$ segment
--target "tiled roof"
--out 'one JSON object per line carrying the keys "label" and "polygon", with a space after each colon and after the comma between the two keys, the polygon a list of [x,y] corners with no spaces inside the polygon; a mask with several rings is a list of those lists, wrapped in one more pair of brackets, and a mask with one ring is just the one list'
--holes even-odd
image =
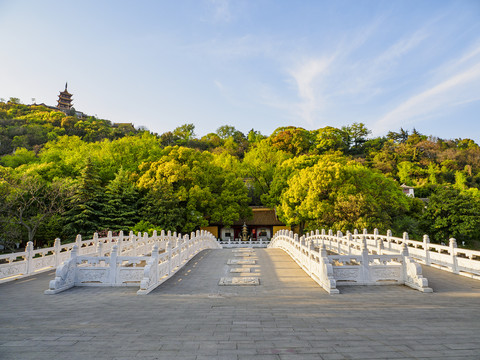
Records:
{"label": "tiled roof", "polygon": [[262,207],[253,207],[252,210],[253,214],[252,218],[246,219],[241,219],[233,223],[233,225],[243,225],[244,221],[248,225],[254,225],[259,226],[257,225],[274,226],[281,226],[286,225],[279,220],[276,215],[275,209],[266,208]]}

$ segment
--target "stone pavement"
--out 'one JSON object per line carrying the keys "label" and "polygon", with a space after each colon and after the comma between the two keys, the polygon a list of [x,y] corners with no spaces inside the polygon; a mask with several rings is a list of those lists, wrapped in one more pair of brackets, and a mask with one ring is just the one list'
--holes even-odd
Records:
{"label": "stone pavement", "polygon": [[[188,263],[185,268],[147,296],[136,296],[137,288],[76,288],[51,296],[43,294],[53,276],[52,272],[0,285],[0,359],[197,359],[279,359],[480,359],[480,282],[429,268],[423,268],[435,293],[424,294],[403,286],[340,287],[341,295],[330,296],[311,280],[281,249],[256,249],[248,258],[257,260],[255,265],[226,265],[229,259],[239,259],[231,249],[203,251]],[[235,276],[259,277],[260,286],[218,286],[219,278]],[[248,272],[229,272],[234,266],[250,268]]]}

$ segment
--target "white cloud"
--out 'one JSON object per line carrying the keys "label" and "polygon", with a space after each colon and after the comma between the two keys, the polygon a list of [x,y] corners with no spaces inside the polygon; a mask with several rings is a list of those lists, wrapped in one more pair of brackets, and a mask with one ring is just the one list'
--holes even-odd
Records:
{"label": "white cloud", "polygon": [[328,75],[328,70],[333,58],[320,58],[316,59],[310,59],[304,62],[296,68],[290,71],[290,74],[295,81],[298,91],[298,95],[301,101],[298,105],[300,115],[309,125],[313,125],[314,121],[314,113],[321,107],[322,101],[321,95],[318,89],[321,79]]}
{"label": "white cloud", "polygon": [[[471,102],[476,101],[480,92],[480,60],[473,65],[459,71],[428,89],[412,96],[386,114],[375,123],[375,131],[382,132],[397,127],[401,124],[408,124],[417,121],[423,120],[447,110],[452,107]],[[457,64],[463,63],[465,59],[465,55],[458,60]],[[480,53],[480,50],[474,53]]]}
{"label": "white cloud", "polygon": [[213,11],[213,17],[214,21],[219,22],[229,22],[232,20],[232,16],[230,8],[230,1],[228,0],[210,0],[210,3],[212,7]]}
{"label": "white cloud", "polygon": [[388,49],[375,59],[375,63],[378,67],[378,65],[383,64],[390,63],[405,55],[412,50],[422,43],[428,36],[425,31],[419,30],[410,36],[406,38],[401,39],[391,46]]}

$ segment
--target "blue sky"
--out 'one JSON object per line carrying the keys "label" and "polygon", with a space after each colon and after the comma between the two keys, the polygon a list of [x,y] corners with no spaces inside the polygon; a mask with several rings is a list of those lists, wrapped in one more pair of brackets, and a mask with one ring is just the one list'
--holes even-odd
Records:
{"label": "blue sky", "polygon": [[19,97],[23,103],[37,102],[55,105],[58,93],[67,81],[77,110],[116,122],[130,122],[161,134],[185,123],[195,123],[197,136],[213,132],[221,125],[232,125],[245,133],[253,128],[267,135],[280,126],[298,126],[311,130],[329,125],[337,127],[361,121],[377,136],[384,135],[390,130],[417,128],[422,133],[443,138],[471,138],[480,143],[480,0],[434,1],[360,1],[201,0],[181,1],[47,1],[0,0],[0,32],[2,36],[0,58],[0,98]]}

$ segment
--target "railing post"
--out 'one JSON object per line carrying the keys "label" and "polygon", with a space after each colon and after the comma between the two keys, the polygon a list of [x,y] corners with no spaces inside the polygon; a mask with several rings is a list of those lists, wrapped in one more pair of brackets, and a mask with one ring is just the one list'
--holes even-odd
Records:
{"label": "railing post", "polygon": [[457,243],[455,238],[450,238],[449,241],[450,250],[451,258],[451,271],[456,274],[458,274],[459,273],[457,259],[455,252],[455,248],[457,248]]}
{"label": "railing post", "polygon": [[159,253],[158,249],[159,249],[158,243],[154,243],[152,250],[152,257],[154,260],[154,264],[153,264],[155,268],[154,277],[155,283],[157,283],[159,279],[158,278],[158,273],[159,257]]}
{"label": "railing post", "polygon": [[96,250],[97,255],[101,257],[104,256],[103,246],[103,242],[98,242],[98,244]]}
{"label": "railing post", "polygon": [[429,237],[428,235],[424,235],[423,238],[423,246],[425,255],[425,264],[429,266],[431,265],[430,254],[429,246],[430,242]]}
{"label": "railing post", "polygon": [[406,232],[404,232],[403,235],[403,242],[406,243],[409,239],[408,233]]}
{"label": "railing post", "polygon": [[343,233],[341,231],[337,231],[337,253],[340,254],[341,254],[341,238],[343,237]]}
{"label": "railing post", "polygon": [[376,227],[374,230],[374,237],[375,245],[377,248],[377,253],[380,255],[382,255],[383,251],[383,240],[379,239],[378,234],[379,236],[378,230]]}
{"label": "railing post", "polygon": [[361,244],[362,267],[363,272],[362,277],[363,277],[362,281],[366,284],[370,282],[370,272],[369,255],[366,238],[365,235],[362,235]]}
{"label": "railing post", "polygon": [[61,244],[61,240],[58,238],[56,238],[54,242],[55,263],[55,268],[57,268],[60,264],[60,258]]}
{"label": "railing post", "polygon": [[408,247],[407,247],[406,243],[402,243],[401,247],[401,251],[400,253],[402,257],[403,281],[405,283],[407,279],[407,259],[406,259],[409,255]]}
{"label": "railing post", "polygon": [[384,245],[383,240],[380,238],[378,238],[376,239],[377,251],[379,255],[383,255]]}
{"label": "railing post", "polygon": [[117,250],[118,254],[121,254],[123,246],[123,231],[120,231],[118,236],[117,245]]}
{"label": "railing post", "polygon": [[[130,240],[131,248],[132,246],[132,251],[131,256],[137,256],[137,241],[134,235],[133,236],[133,232],[130,232],[129,236]],[[146,254],[141,254],[144,255]]]}
{"label": "railing post", "polygon": [[76,242],[75,240],[78,249],[77,252],[78,250],[78,255],[81,255],[81,251],[82,243],[81,245],[82,239],[82,237],[79,233],[76,237]]}
{"label": "railing post", "polygon": [[26,254],[26,259],[27,263],[26,270],[27,274],[29,274],[33,272],[33,252],[34,248],[33,243],[32,241],[29,241],[26,246],[25,250]]}
{"label": "railing post", "polygon": [[392,232],[389,228],[389,230],[387,230],[387,236],[388,250],[391,251],[392,249],[391,242]]}
{"label": "railing post", "polygon": [[94,251],[95,252],[98,246],[99,240],[98,234],[96,231],[93,235]]}
{"label": "railing post", "polygon": [[172,271],[172,245],[171,247],[172,241],[168,241],[167,246],[166,252],[167,252],[168,270],[168,275],[170,275]]}
{"label": "railing post", "polygon": [[188,249],[189,235],[187,234],[188,235],[184,235],[183,240],[183,244],[185,244],[185,248],[183,250],[181,246],[180,248],[180,251],[182,255],[181,257],[182,261],[188,258]]}
{"label": "railing post", "polygon": [[133,244],[134,234],[132,230],[130,230],[129,232],[128,239],[129,237],[129,242]]}
{"label": "railing post", "polygon": [[110,274],[109,275],[109,283],[113,286],[116,282],[117,266],[117,262],[118,246],[114,245],[110,254],[109,263]]}
{"label": "railing post", "polygon": [[352,234],[349,232],[347,232],[347,236],[348,250],[348,255],[351,255],[352,237]]}

